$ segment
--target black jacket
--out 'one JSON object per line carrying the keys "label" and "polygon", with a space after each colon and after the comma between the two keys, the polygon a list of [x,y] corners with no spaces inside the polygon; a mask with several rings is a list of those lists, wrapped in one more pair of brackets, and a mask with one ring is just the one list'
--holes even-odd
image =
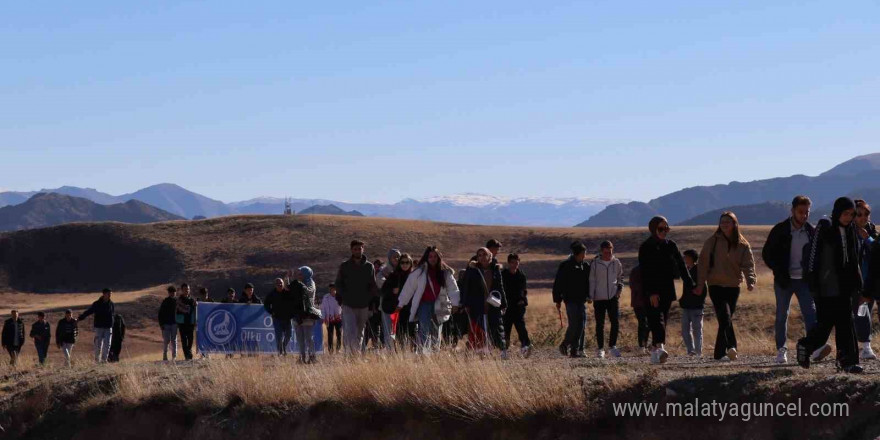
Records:
{"label": "black jacket", "polygon": [[[404,272],[401,270],[394,270],[386,279],[381,288],[382,298],[382,311],[385,313],[390,314],[395,311],[398,304],[398,300],[399,294],[407,280],[411,272]],[[394,288],[398,289],[398,293],[394,295]]]}
{"label": "black jacket", "polygon": [[812,249],[805,257],[805,271],[813,296],[818,297],[833,297],[844,296],[855,298],[862,293],[862,279],[859,261],[860,248],[862,241],[858,236],[852,224],[844,230],[847,237],[847,250],[845,254],[842,238],[839,229],[826,219],[822,219],[817,226],[818,231],[815,239],[815,255]]}
{"label": "black jacket", "polygon": [[266,295],[263,304],[265,309],[274,319],[284,321],[293,319],[295,312],[298,307],[297,302],[299,299],[294,293],[291,288],[286,288],[279,292],[274,289]]}
{"label": "black jacket", "polygon": [[55,336],[57,344],[68,343],[75,344],[78,336],[78,325],[77,320],[73,319],[69,320],[61,319],[56,326],[56,332]]}
{"label": "black jacket", "polygon": [[350,258],[341,264],[337,273],[335,284],[337,290],[337,294],[336,298],[339,304],[354,308],[367,308],[370,304],[374,297],[378,295],[378,286],[376,282],[374,269],[373,265],[368,262],[366,256],[362,256],[360,261],[356,262]]}
{"label": "black jacket", "polygon": [[177,324],[176,319],[177,297],[166,297],[161,303],[158,314],[158,321],[160,326]]}
{"label": "black jacket", "polygon": [[518,268],[515,273],[511,274],[509,270],[505,269],[502,272],[502,279],[507,300],[511,307],[525,307],[528,305],[527,292],[527,280],[526,276],[522,270]]}
{"label": "black jacket", "polygon": [[51,330],[49,322],[44,320],[45,321],[41,323],[37,321],[33,323],[29,335],[30,337],[34,338],[35,343],[43,344],[48,345],[51,339]]}
{"label": "black jacket", "polygon": [[105,302],[102,298],[92,303],[93,304],[76,319],[80,321],[93,314],[94,314],[94,328],[112,329],[113,323],[113,318],[115,314],[115,305],[111,299]]}
{"label": "black jacket", "polygon": [[114,320],[114,324],[112,333],[111,348],[115,347],[118,349],[121,345],[123,341],[125,336],[126,326],[124,320],[122,316],[117,314]]}
{"label": "black jacket", "polygon": [[[2,331],[2,345],[6,347],[12,347],[15,339],[16,327],[15,325],[16,321],[13,321],[12,318],[8,318],[4,323]],[[19,317],[17,321],[18,325],[18,333],[19,345],[14,347],[20,347],[24,345],[25,341],[25,337],[23,320]]]}
{"label": "black jacket", "polygon": [[563,261],[559,266],[555,277],[552,289],[553,302],[557,303],[564,302],[568,303],[570,302],[584,304],[589,298],[589,285],[590,265],[586,258],[582,263],[577,263],[574,256],[570,256],[567,260]]}
{"label": "black jacket", "polygon": [[[461,304],[469,309],[469,312],[474,315],[481,315],[486,313],[486,307],[491,307],[486,303],[487,295],[487,285],[479,268],[475,267],[469,267],[466,272],[463,285],[459,286],[461,297]],[[508,305],[500,266],[496,265],[491,265],[492,277],[492,291],[498,291],[501,295],[501,309],[506,309]]]}
{"label": "black jacket", "polygon": [[865,277],[866,280],[863,292],[863,296],[874,298],[876,300],[880,300],[880,241],[875,241],[869,248],[869,255],[868,272]]}
{"label": "black jacket", "polygon": [[263,302],[261,298],[256,295],[256,293],[252,295],[252,296],[249,300],[246,295],[246,294],[242,293],[238,301],[238,303],[243,304],[263,304]]}
{"label": "black jacket", "polygon": [[674,282],[676,278],[681,277],[685,289],[692,288],[695,284],[687,270],[677,244],[671,240],[661,240],[652,236],[645,241],[640,247],[638,256],[644,295],[648,298],[654,295],[659,295],[662,300],[671,302],[676,300],[676,292]]}
{"label": "black jacket", "polygon": [[[698,296],[693,294],[693,289],[688,289],[687,287],[683,287],[683,291],[682,295],[679,299],[679,304],[682,309],[703,309],[705,304],[706,297],[708,296],[708,287],[707,283],[704,283],[702,294]],[[695,264],[689,271],[692,280],[698,280],[698,274],[699,266]]]}
{"label": "black jacket", "polygon": [[[774,279],[781,287],[786,288],[790,286],[791,280],[789,271],[790,267],[791,244],[792,240],[791,229],[791,217],[775,225],[771,230],[762,250],[762,258],[769,269],[771,269],[774,275]],[[814,228],[808,221],[804,226],[809,236],[813,236]],[[804,253],[808,252],[806,247]]]}
{"label": "black jacket", "polygon": [[315,302],[316,291],[314,285],[307,286],[299,280],[291,282],[290,290],[294,299],[293,317],[297,323],[301,323],[307,319],[321,320],[322,316],[320,310],[316,307]]}

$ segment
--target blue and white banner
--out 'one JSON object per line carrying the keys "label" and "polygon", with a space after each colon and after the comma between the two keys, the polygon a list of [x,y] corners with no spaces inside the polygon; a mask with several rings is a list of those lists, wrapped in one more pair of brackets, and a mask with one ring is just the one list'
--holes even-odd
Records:
{"label": "blue and white banner", "polygon": [[[262,305],[215,303],[203,303],[198,303],[197,336],[197,348],[199,352],[208,353],[277,353],[276,336],[272,318]],[[316,321],[313,332],[316,352],[322,352],[323,346],[323,330],[321,321]],[[298,353],[299,347],[294,330],[288,349],[291,354]]]}

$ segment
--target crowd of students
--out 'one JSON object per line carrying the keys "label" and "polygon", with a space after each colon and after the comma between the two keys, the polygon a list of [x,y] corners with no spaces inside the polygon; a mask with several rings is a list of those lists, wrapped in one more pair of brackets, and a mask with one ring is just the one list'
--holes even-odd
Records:
{"label": "crowd of students", "polygon": [[[255,294],[253,284],[246,284],[240,297],[230,288],[223,303],[262,304],[272,317],[279,355],[286,355],[289,341],[296,335],[301,363],[316,362],[313,325],[327,325],[326,353],[361,353],[368,349],[416,351],[426,355],[464,339],[467,349],[485,353],[494,349],[507,360],[512,330],[517,330],[521,355],[528,358],[532,350],[525,319],[528,302],[528,283],[516,253],[508,254],[505,267],[497,259],[503,244],[494,239],[478,250],[463,270],[457,271],[446,264],[438,247],[427,247],[418,260],[396,248],[389,251],[386,262],[367,260],[363,241],[350,242],[351,256],[341,264],[327,294],[317,298],[312,268],[304,266],[274,281],[274,289],[262,298]],[[776,363],[788,363],[787,328],[792,295],[798,299],[807,335],[797,341],[797,363],[806,368],[832,353],[828,340],[832,329],[836,329],[837,364],[847,373],[861,373],[860,359],[876,359],[870,345],[873,304],[880,296],[880,244],[870,217],[870,206],[862,200],[837,199],[830,219],[822,218],[815,227],[808,222],[811,202],[805,195],[793,199],[790,217],[771,228],[761,256],[773,273],[776,302],[775,336],[777,348]],[[702,357],[704,309],[707,295],[714,308],[718,329],[712,358],[721,361],[736,361],[738,344],[733,319],[742,287],[752,292],[757,282],[753,252],[733,211],[721,214],[717,230],[706,239],[700,251],[691,248],[682,252],[668,236],[671,227],[665,217],[655,217],[647,224],[651,236],[639,246],[638,263],[628,274],[639,349],[656,365],[667,362],[667,326],[671,304],[677,300],[681,309],[681,334],[688,356]],[[588,259],[588,247],[578,240],[570,245],[570,256],[558,266],[551,292],[562,324],[562,304],[569,322],[559,353],[576,358],[584,357],[587,304],[593,304],[597,358],[619,357],[620,297],[624,288],[624,265],[615,255],[612,241],[601,242],[597,256]],[[64,353],[67,366],[78,334],[77,322],[94,314],[96,362],[117,361],[125,326],[111,299],[111,290],[105,289],[102,296],[75,320],[69,309],[56,326],[56,344]],[[163,360],[176,360],[179,335],[185,359],[191,359],[199,301],[212,301],[204,287],[199,300],[192,297],[187,283],[170,287],[157,317],[163,336]],[[14,310],[3,326],[2,342],[14,365],[25,340],[24,323]],[[34,340],[40,364],[45,362],[52,334],[44,313],[39,312],[29,334]],[[684,290],[677,296],[675,280],[680,279]],[[606,346],[605,317],[611,322]]]}

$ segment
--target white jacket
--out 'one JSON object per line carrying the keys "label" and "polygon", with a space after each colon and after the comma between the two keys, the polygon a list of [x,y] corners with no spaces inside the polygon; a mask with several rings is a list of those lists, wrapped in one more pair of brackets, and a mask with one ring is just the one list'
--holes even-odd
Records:
{"label": "white jacket", "polygon": [[610,300],[617,296],[623,286],[623,268],[622,264],[618,258],[614,257],[609,261],[602,260],[599,256],[592,261],[589,280],[590,288],[590,298],[595,301]]}
{"label": "white jacket", "polygon": [[[412,302],[412,306],[410,311],[409,322],[415,322],[420,302],[427,285],[427,264],[423,264],[411,273],[398,296],[398,307],[401,308]],[[443,270],[443,275],[445,278],[445,285],[438,293],[438,300],[443,297],[448,295],[452,306],[459,306],[460,302],[460,292],[454,277],[454,269]],[[450,316],[446,316],[441,319],[441,322],[447,322]]]}

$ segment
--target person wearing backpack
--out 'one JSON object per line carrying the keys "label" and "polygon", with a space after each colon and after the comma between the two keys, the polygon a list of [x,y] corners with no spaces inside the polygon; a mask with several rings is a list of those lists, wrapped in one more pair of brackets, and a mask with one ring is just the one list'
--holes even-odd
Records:
{"label": "person wearing backpack", "polygon": [[623,276],[624,272],[622,263],[613,253],[614,248],[612,242],[605,240],[600,245],[600,255],[596,257],[590,265],[590,292],[589,296],[593,301],[596,326],[595,332],[597,344],[597,358],[605,359],[604,340],[604,325],[606,313],[610,322],[609,351],[613,357],[622,357],[617,347],[617,342],[619,330],[619,298],[623,288]]}
{"label": "person wearing backpack", "polygon": [[714,234],[706,240],[700,253],[697,287],[694,292],[697,296],[705,294],[703,285],[708,285],[709,295],[716,313],[716,318],[719,326],[715,343],[714,356],[715,360],[737,360],[737,342],[732,320],[740,293],[740,286],[745,280],[748,291],[753,291],[757,281],[754,259],[750,244],[740,231],[738,219],[732,211],[724,211],[720,217],[718,227]]}
{"label": "person wearing backpack", "polygon": [[855,200],[856,208],[856,216],[854,220],[859,237],[862,241],[860,248],[860,265],[863,283],[865,287],[862,295],[852,302],[857,340],[861,346],[859,358],[863,360],[874,360],[878,358],[871,348],[871,319],[873,311],[874,301],[872,293],[868,289],[869,284],[872,250],[878,237],[876,228],[870,219],[871,211],[870,205],[862,199]]}
{"label": "person wearing backpack", "polygon": [[818,222],[805,264],[804,270],[816,304],[818,321],[816,326],[808,332],[806,337],[798,341],[797,361],[804,368],[809,368],[815,357],[809,355],[822,347],[826,347],[831,331],[835,329],[838,367],[844,372],[855,374],[864,372],[859,362],[852,310],[852,301],[860,296],[863,290],[859,257],[861,242],[853,220],[855,215],[855,203],[849,197],[840,197],[834,203],[831,220],[823,219]]}
{"label": "person wearing backpack", "polygon": [[406,317],[409,321],[418,323],[417,346],[424,353],[430,353],[439,346],[442,325],[449,319],[453,308],[457,308],[460,303],[460,293],[454,278],[454,271],[443,262],[442,255],[435,245],[426,249],[417,267],[408,277],[399,295],[397,309],[402,309],[406,304],[411,304],[410,315]]}

